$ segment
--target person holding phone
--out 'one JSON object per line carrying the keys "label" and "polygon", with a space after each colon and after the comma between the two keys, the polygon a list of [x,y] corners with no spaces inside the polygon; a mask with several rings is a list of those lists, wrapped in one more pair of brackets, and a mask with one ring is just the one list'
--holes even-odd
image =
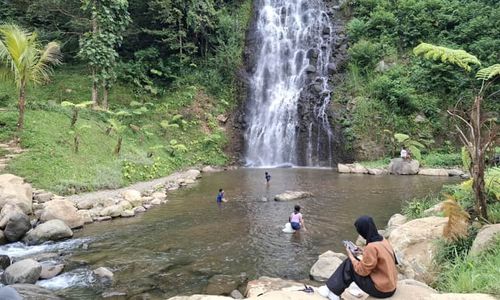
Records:
{"label": "person holding phone", "polygon": [[372,218],[368,216],[361,216],[356,220],[355,225],[357,232],[365,239],[367,244],[363,251],[362,257],[358,260],[353,254],[350,249],[346,247],[348,257],[337,269],[328,280],[325,286],[320,287],[318,291],[322,296],[332,300],[339,300],[340,296],[349,285],[353,282],[362,290],[371,296],[377,298],[387,298],[392,296],[396,292],[397,282],[396,257],[393,249],[389,242],[380,235]]}

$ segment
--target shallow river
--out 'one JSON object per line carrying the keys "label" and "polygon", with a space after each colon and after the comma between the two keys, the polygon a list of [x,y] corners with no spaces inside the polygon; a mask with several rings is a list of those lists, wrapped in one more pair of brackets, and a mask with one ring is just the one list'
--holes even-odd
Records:
{"label": "shallow river", "polygon": [[[439,191],[442,185],[457,182],[449,178],[418,176],[376,176],[339,174],[329,169],[271,169],[271,184],[266,187],[263,169],[244,169],[207,175],[192,188],[169,193],[169,202],[132,219],[116,219],[110,222],[92,224],[77,232],[71,241],[46,247],[43,251],[55,252],[68,251],[72,253],[66,260],[68,269],[74,269],[64,275],[40,284],[55,289],[70,299],[94,299],[103,289],[95,282],[89,270],[105,265],[115,273],[114,291],[123,291],[137,299],[164,299],[174,295],[200,293],[204,292],[209,279],[216,274],[238,275],[244,272],[251,280],[262,275],[300,280],[308,278],[309,271],[319,255],[327,250],[343,251],[341,240],[346,239],[355,240],[357,236],[353,224],[356,217],[365,213],[373,216],[378,226],[383,228],[391,215],[400,211],[402,203],[406,200]],[[307,231],[291,235],[280,231],[296,203],[301,204]],[[273,196],[287,190],[301,190],[313,192],[315,197],[292,202],[274,202]],[[215,199],[218,188],[224,188],[228,202],[218,209]],[[73,286],[62,290],[67,285]]]}

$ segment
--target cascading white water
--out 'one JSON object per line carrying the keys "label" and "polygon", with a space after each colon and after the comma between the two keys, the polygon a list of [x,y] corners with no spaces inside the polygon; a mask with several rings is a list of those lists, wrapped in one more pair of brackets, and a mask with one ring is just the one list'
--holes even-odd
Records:
{"label": "cascading white water", "polygon": [[[250,95],[247,108],[248,124],[245,135],[247,165],[256,166],[274,166],[282,164],[305,165],[320,165],[320,155],[331,164],[331,152],[332,134],[327,116],[327,111],[330,100],[330,92],[328,88],[328,67],[331,55],[332,32],[331,23],[320,0],[261,0],[257,22],[255,28],[259,34],[260,46],[254,73],[250,81]],[[306,88],[314,91],[314,103],[303,103],[311,113],[309,122],[301,132],[301,121],[304,117],[299,111],[299,101]],[[326,148],[328,153],[319,153]]]}

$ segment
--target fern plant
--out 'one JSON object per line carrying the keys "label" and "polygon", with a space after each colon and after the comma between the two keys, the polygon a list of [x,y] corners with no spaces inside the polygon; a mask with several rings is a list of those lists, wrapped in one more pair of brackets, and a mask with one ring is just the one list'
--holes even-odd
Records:
{"label": "fern plant", "polygon": [[[485,166],[486,154],[490,148],[495,144],[498,136],[498,124],[496,118],[489,118],[482,110],[482,105],[483,101],[499,93],[500,91],[496,91],[488,95],[486,93],[490,87],[494,86],[494,82],[500,77],[500,64],[496,64],[479,70],[476,75],[477,79],[482,81],[480,90],[476,95],[469,112],[459,112],[455,110],[447,110],[449,114],[464,125],[462,127],[455,125],[461,141],[469,153],[471,160],[471,165],[470,169],[473,181],[473,187],[475,202],[475,213],[484,220],[488,221],[487,196],[485,185]],[[462,50],[457,50],[425,43],[422,43],[414,49],[415,55],[426,58],[456,65],[467,71],[471,71],[473,65],[481,66],[480,61],[474,56]]]}
{"label": "fern plant", "polygon": [[404,146],[409,149],[412,154],[413,157],[418,160],[421,160],[421,150],[425,149],[425,145],[418,141],[413,139],[408,135],[400,133],[394,133],[394,138],[399,144]]}

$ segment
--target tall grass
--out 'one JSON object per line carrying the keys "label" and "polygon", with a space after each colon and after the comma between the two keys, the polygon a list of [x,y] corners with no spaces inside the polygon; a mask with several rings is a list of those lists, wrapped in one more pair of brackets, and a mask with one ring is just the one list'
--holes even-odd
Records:
{"label": "tall grass", "polygon": [[465,293],[487,293],[500,296],[500,239],[497,239],[491,246],[489,250],[485,251],[478,256],[474,257],[470,257],[463,253],[457,253],[455,259],[449,260],[441,264],[441,271],[434,286],[439,290],[444,292]]}

